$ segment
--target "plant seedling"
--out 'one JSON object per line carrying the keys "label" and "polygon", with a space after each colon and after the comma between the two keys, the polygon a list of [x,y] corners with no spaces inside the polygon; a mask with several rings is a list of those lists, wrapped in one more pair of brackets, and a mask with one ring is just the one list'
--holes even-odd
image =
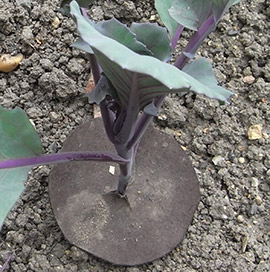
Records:
{"label": "plant seedling", "polygon": [[[117,188],[111,192],[122,199],[127,196],[127,189],[134,171],[134,162],[141,140],[153,118],[157,113],[166,95],[170,93],[180,93],[193,92],[226,102],[232,93],[217,84],[211,65],[205,58],[193,59],[196,51],[210,32],[214,30],[225,12],[240,0],[155,0],[155,6],[166,28],[162,27],[155,23],[133,23],[128,27],[115,19],[99,22],[95,22],[89,19],[84,8],[80,8],[76,1],[70,1],[70,13],[76,21],[80,37],[71,45],[89,53],[95,87],[87,96],[90,103],[97,103],[100,107],[104,127],[108,140],[116,151],[69,151],[42,155],[41,144],[39,138],[22,109],[6,110],[0,106],[0,170],[0,215],[0,228],[6,216],[24,189],[24,182],[31,167],[37,165],[76,161],[90,161],[111,162],[119,164],[119,176]],[[92,253],[117,264],[137,264],[152,260],[165,254],[179,242],[178,235],[172,245],[165,247],[162,252],[155,252],[144,258],[145,253],[141,254],[141,258],[135,260],[126,256],[120,259],[108,258],[98,251]],[[171,59],[172,52],[184,28],[194,31],[188,43],[173,65],[168,63]],[[184,214],[190,213],[187,226],[182,226],[185,232],[192,218],[198,199]],[[56,195],[51,198],[58,198],[60,191],[51,179],[52,186],[49,191]],[[65,200],[65,207],[69,207],[70,203],[84,200],[70,197]],[[103,233],[95,232],[94,236],[104,243]],[[56,217],[58,217],[56,210],[60,209],[54,200],[51,200]],[[83,249],[93,252],[85,245],[75,242]],[[88,243],[98,247],[98,240],[92,240]],[[148,135],[148,142],[154,141],[153,136]],[[123,247],[119,246],[123,251],[128,251],[130,247]],[[89,176],[93,170],[87,164]],[[87,236],[88,230],[84,229],[83,236]],[[137,255],[141,248],[134,247]],[[128,221],[129,213],[118,218],[126,217]],[[90,194],[90,198],[95,198],[95,194]],[[106,225],[108,221],[99,219]],[[148,171],[158,171],[158,169],[149,169]],[[136,184],[137,175],[132,182]],[[119,202],[113,197],[113,203]],[[180,201],[178,206],[185,206]],[[63,226],[59,224],[66,236]],[[159,236],[153,236],[155,241]],[[65,189],[70,185],[64,184]],[[122,205],[116,206],[121,210]],[[73,191],[76,186],[71,185]],[[71,209],[71,213],[78,213]],[[102,205],[107,205],[105,200]],[[65,226],[70,223],[65,221]]]}

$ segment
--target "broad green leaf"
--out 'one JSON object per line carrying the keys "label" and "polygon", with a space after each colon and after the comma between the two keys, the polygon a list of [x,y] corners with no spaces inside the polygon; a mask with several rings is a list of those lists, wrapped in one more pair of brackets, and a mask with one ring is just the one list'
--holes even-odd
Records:
{"label": "broad green leaf", "polygon": [[200,58],[188,64],[182,70],[199,81],[206,86],[210,87],[208,88],[213,88],[217,90],[221,93],[226,93],[227,91],[226,89],[220,86],[218,86],[218,83],[215,77],[213,69],[209,61],[205,58]]}
{"label": "broad green leaf", "polygon": [[205,20],[210,16],[211,12],[212,4],[212,0],[204,0],[206,1],[198,0],[173,0],[172,3],[170,10],[169,8],[169,13],[173,19],[177,21],[180,24],[187,28],[194,30],[198,30],[198,29]]}
{"label": "broad green leaf", "polygon": [[[96,0],[77,0],[77,4],[78,3],[80,7],[84,7],[85,8],[90,7],[88,6]],[[73,0],[62,0],[61,3],[61,7],[63,7],[65,5],[71,4],[69,3]]]}
{"label": "broad green leaf", "polygon": [[155,106],[154,102],[153,102],[149,104],[144,107],[143,112],[148,115],[153,116],[157,116],[158,112],[158,108]]}
{"label": "broad green leaf", "polygon": [[173,19],[178,23],[189,29],[197,31],[200,27],[210,16],[214,16],[214,25],[216,26],[219,21],[224,14],[233,5],[239,2],[241,0],[181,0],[172,0],[171,6],[168,12]]}
{"label": "broad green leaf", "polygon": [[162,61],[167,61],[170,59],[171,55],[171,50],[170,41],[166,30],[162,27],[155,23],[132,23],[130,27],[130,30],[136,35],[136,39],[144,44],[153,54],[153,56],[161,60]]}
{"label": "broad green leaf", "polygon": [[94,89],[89,92],[91,93],[86,94],[85,97],[88,97],[88,100],[90,104],[93,103],[100,104],[100,102],[104,99],[106,95],[114,96],[114,94],[112,92],[113,87],[112,87],[110,83],[104,75],[101,75],[101,76],[97,84],[94,88]]}
{"label": "broad green leaf", "polygon": [[[61,8],[59,10],[63,15],[70,16],[70,9],[69,5],[72,0],[62,0],[61,5],[60,4]],[[84,8],[88,8],[90,4],[95,2],[95,0],[77,0],[78,3],[80,7]]]}
{"label": "broad green leaf", "polygon": [[18,199],[23,191],[24,191],[24,183],[26,180],[31,167],[20,167],[22,168],[10,169],[4,169],[0,170],[0,231],[2,226],[7,215]]}
{"label": "broad green leaf", "polygon": [[[147,46],[137,39],[135,33],[132,33],[128,28],[128,27],[117,20],[113,18],[113,19],[108,20],[95,23],[94,21],[88,20],[89,23],[98,31],[105,36],[106,36],[115,40],[124,45],[135,52],[139,54],[146,55],[150,55],[152,56],[153,54],[150,49],[147,48]],[[92,54],[93,54],[93,52],[90,46],[84,41],[80,38],[78,38],[71,46]]]}
{"label": "broad green leaf", "polygon": [[82,39],[90,45],[94,52],[96,57],[106,76],[112,84],[117,94],[116,100],[122,107],[127,108],[130,96],[130,92],[132,88],[132,79],[135,72],[137,75],[137,95],[139,96],[140,108],[141,109],[152,101],[155,97],[175,92],[192,91],[204,94],[210,97],[225,101],[231,94],[229,91],[221,92],[219,88],[210,88],[184,72],[169,64],[163,62],[153,57],[149,56],[140,55],[132,51],[128,48],[116,41],[101,34],[93,27],[87,21],[80,13],[79,6],[74,0],[71,4],[71,14],[76,17],[78,30]]}
{"label": "broad green leaf", "polygon": [[[7,110],[0,106],[0,160],[5,160],[13,158],[28,157],[42,154],[42,148],[40,140],[24,111],[18,108],[11,110]],[[7,169],[0,169],[0,229],[6,216],[19,197],[24,189],[24,182],[31,167],[23,167],[25,168]]]}
{"label": "broad green leaf", "polygon": [[151,51],[147,47],[144,43],[137,39],[136,35],[129,30],[128,27],[117,20],[113,18],[109,20],[96,23],[95,27],[97,31],[98,31],[105,36],[106,36],[115,40],[124,45],[133,51],[139,54],[144,55],[153,55]]}
{"label": "broad green leaf", "polygon": [[170,35],[171,40],[174,36],[176,32],[178,25],[178,24],[170,15],[168,11],[171,6],[172,0],[155,0],[155,7],[160,17],[160,18],[168,30]]}
{"label": "broad green leaf", "polygon": [[81,50],[87,52],[87,53],[92,54],[94,53],[88,43],[87,43],[82,39],[79,37],[76,41],[71,44],[71,47],[73,47]]}
{"label": "broad green leaf", "polygon": [[240,0],[213,0],[213,13],[216,25],[227,11],[228,11],[230,7],[240,2]]}

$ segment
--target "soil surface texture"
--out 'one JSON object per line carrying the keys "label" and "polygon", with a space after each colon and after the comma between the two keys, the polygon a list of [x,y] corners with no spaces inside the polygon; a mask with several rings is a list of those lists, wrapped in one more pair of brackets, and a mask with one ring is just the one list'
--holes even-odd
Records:
{"label": "soil surface texture", "polygon": [[[44,271],[75,272],[97,271],[130,272],[150,271],[207,272],[215,271],[226,272],[258,272],[269,271],[270,265],[270,62],[269,54],[270,0],[244,0],[232,7],[219,24],[215,32],[211,34],[196,54],[211,59],[219,83],[234,93],[228,105],[220,105],[218,101],[190,93],[183,96],[173,95],[167,98],[155,121],[156,126],[174,136],[179,145],[183,147],[191,160],[199,179],[201,199],[186,237],[171,253],[152,263],[136,267],[118,267],[104,262],[71,245],[64,237],[53,216],[48,193],[48,178],[50,166],[35,167],[25,184],[26,190],[6,219],[0,234],[0,266],[6,261],[9,252],[12,252],[12,257],[5,271],[18,272]],[[85,120],[93,117],[93,108],[83,96],[89,78],[90,66],[87,55],[69,46],[77,38],[75,22],[59,13],[60,0],[0,0],[0,54],[22,54],[24,58],[17,70],[7,73],[0,73],[0,104],[6,108],[20,107],[26,111],[42,139],[44,151],[50,153],[59,151],[70,132]],[[88,12],[94,20],[101,20],[115,17],[125,23],[132,22],[159,21],[152,0],[139,1],[119,0],[97,0]],[[181,50],[191,33],[185,30],[176,49]]]}

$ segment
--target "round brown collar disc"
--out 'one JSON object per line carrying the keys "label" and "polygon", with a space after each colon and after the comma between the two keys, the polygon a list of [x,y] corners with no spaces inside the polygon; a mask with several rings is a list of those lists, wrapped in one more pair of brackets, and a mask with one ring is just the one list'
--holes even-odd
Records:
{"label": "round brown collar disc", "polygon": [[[50,176],[49,190],[50,198],[55,217],[66,239],[72,244],[106,261],[119,265],[137,265],[149,262],[161,257],[175,248],[185,235],[199,201],[199,188],[197,178],[193,168],[186,154],[172,137],[152,127],[150,127],[144,136],[140,144],[136,158],[133,177],[127,190],[127,198],[120,198],[110,192],[116,189],[119,170],[117,165],[109,163],[87,162],[73,162],[56,165],[52,170]],[[95,119],[85,123],[74,130],[65,142],[62,151],[74,151],[99,150],[114,151],[112,144],[107,140],[101,119]],[[109,168],[115,169],[115,174],[113,175]]]}

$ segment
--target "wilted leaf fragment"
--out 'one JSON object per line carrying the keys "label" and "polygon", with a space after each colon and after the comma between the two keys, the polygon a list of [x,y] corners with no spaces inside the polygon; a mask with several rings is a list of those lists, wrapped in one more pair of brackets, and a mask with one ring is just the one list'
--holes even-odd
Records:
{"label": "wilted leaf fragment", "polygon": [[88,100],[90,104],[93,103],[101,104],[99,103],[104,99],[106,95],[111,95],[112,86],[110,84],[107,79],[104,75],[101,75],[101,76],[97,84],[90,92],[85,95],[85,97],[88,97]]}
{"label": "wilted leaf fragment", "polygon": [[8,54],[5,54],[0,57],[0,71],[3,72],[7,72],[5,73],[12,71],[19,65],[23,58],[24,57],[20,54],[16,56],[12,56]]}
{"label": "wilted leaf fragment", "polygon": [[248,130],[248,139],[252,140],[261,139],[262,137],[262,125],[258,124],[254,125],[251,125]]}
{"label": "wilted leaf fragment", "polygon": [[[39,137],[35,131],[24,111],[18,108],[11,110],[6,110],[0,105],[0,160],[5,160],[22,157],[28,157],[42,154],[42,149]],[[21,194],[24,190],[24,186],[23,184],[27,177],[28,172],[32,167],[21,167],[23,168],[4,169],[0,169],[0,229],[6,216]]]}

